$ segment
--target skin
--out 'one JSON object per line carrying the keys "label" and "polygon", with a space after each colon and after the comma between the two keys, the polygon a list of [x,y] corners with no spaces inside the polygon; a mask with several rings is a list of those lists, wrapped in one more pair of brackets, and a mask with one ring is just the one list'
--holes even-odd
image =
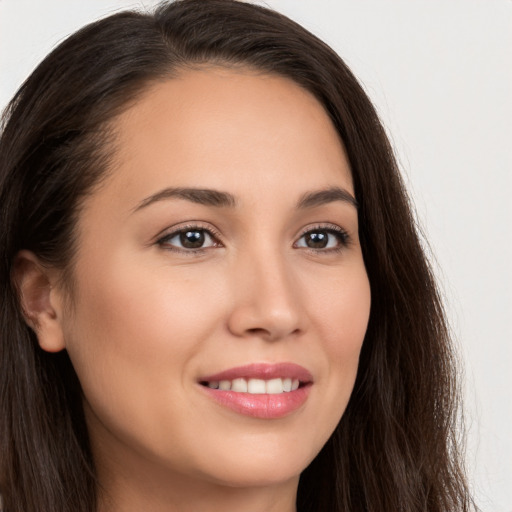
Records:
{"label": "skin", "polygon": [[[74,283],[69,311],[57,270],[42,268],[34,254],[20,253],[17,267],[27,317],[36,330],[42,349],[52,351],[67,349],[83,387],[86,417],[101,484],[100,511],[109,511],[294,511],[299,475],[326,442],[342,416],[353,387],[370,308],[370,291],[359,242],[357,209],[350,201],[334,198],[309,207],[296,208],[305,194],[336,187],[354,195],[350,169],[342,143],[322,106],[307,92],[287,79],[241,69],[208,68],[183,72],[178,78],[154,84],[113,123],[118,136],[110,175],[85,202],[77,226],[79,244],[73,270]],[[307,401],[294,412],[280,419],[251,418],[211,401],[197,380],[201,377],[245,364],[291,362],[304,366],[314,377]],[[232,194],[235,205],[213,206],[175,197],[163,197],[141,207],[144,201],[169,187],[213,189]],[[185,226],[214,232],[201,250],[180,248],[176,231]],[[323,233],[329,241],[328,248],[310,248],[303,232]],[[333,229],[343,230],[347,236],[339,237]]]}

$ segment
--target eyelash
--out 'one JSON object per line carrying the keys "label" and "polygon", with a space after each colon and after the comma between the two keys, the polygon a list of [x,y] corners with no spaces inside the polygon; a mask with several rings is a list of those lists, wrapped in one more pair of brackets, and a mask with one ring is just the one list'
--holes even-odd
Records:
{"label": "eyelash", "polygon": [[[197,224],[190,224],[178,228],[164,235],[157,240],[157,244],[166,250],[183,254],[192,255],[201,254],[212,247],[221,247],[223,246],[220,240],[221,236],[219,232],[214,229],[210,226],[205,226]],[[205,233],[212,239],[213,245],[209,247],[189,248],[182,248],[171,245],[169,241],[178,236],[188,232],[198,232]]]}
{"label": "eyelash", "polygon": [[[166,250],[189,255],[195,255],[202,254],[210,248],[223,247],[220,233],[210,226],[206,226],[195,224],[186,225],[166,234],[158,239],[156,243]],[[297,240],[293,245],[296,248],[302,248],[308,251],[316,254],[321,253],[336,253],[341,251],[349,245],[350,241],[350,236],[344,229],[339,226],[332,224],[326,225],[318,225],[309,227],[303,231]],[[193,248],[177,247],[169,244],[169,241],[187,232],[193,232],[206,233],[212,242],[212,246]],[[326,248],[315,248],[297,245],[301,239],[307,235],[317,232],[327,233],[329,235],[334,235],[337,239],[337,246]]]}
{"label": "eyelash", "polygon": [[350,237],[347,231],[339,226],[332,224],[311,226],[305,229],[294,244],[295,248],[299,241],[308,234],[321,232],[336,236],[338,244],[336,247],[326,248],[317,248],[304,247],[307,251],[315,253],[326,253],[330,254],[334,253],[338,253],[345,249],[350,244]]}

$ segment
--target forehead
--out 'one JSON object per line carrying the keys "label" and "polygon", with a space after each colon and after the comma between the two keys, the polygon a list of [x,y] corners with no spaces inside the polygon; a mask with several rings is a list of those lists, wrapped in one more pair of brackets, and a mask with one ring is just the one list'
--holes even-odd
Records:
{"label": "forehead", "polygon": [[243,192],[248,183],[282,187],[283,177],[308,189],[339,184],[352,191],[351,173],[342,143],[329,117],[320,103],[307,91],[291,80],[278,76],[259,73],[248,69],[211,67],[206,69],[184,71],[177,77],[153,84],[141,95],[137,102],[115,120],[116,148],[113,160],[112,178],[120,188],[135,185],[134,192],[139,195],[150,194],[160,187],[201,185],[207,188],[225,188],[227,184],[235,195]]}

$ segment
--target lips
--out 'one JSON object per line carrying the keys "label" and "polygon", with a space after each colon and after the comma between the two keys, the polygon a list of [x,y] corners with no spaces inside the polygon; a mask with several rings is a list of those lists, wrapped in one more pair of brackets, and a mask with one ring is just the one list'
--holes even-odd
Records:
{"label": "lips", "polygon": [[204,377],[199,380],[205,393],[217,403],[238,413],[248,416],[267,419],[280,418],[289,414],[301,407],[307,399],[313,380],[311,373],[303,367],[292,363],[280,363],[278,364],[253,364],[229,369],[225,371]]}

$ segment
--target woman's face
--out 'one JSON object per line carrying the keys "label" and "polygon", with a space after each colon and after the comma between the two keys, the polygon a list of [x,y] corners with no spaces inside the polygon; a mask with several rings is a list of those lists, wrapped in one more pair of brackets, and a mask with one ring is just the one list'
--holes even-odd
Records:
{"label": "woman's face", "polygon": [[83,388],[87,422],[100,473],[127,473],[136,466],[140,479],[154,471],[231,486],[261,485],[294,480],[320,450],[341,418],[353,387],[370,308],[370,291],[358,237],[358,219],[349,164],[334,127],[318,101],[288,79],[241,70],[208,69],[183,72],[180,77],[154,85],[113,123],[118,135],[111,174],[85,202],[77,225],[78,240],[71,314],[61,316],[62,336]]}

